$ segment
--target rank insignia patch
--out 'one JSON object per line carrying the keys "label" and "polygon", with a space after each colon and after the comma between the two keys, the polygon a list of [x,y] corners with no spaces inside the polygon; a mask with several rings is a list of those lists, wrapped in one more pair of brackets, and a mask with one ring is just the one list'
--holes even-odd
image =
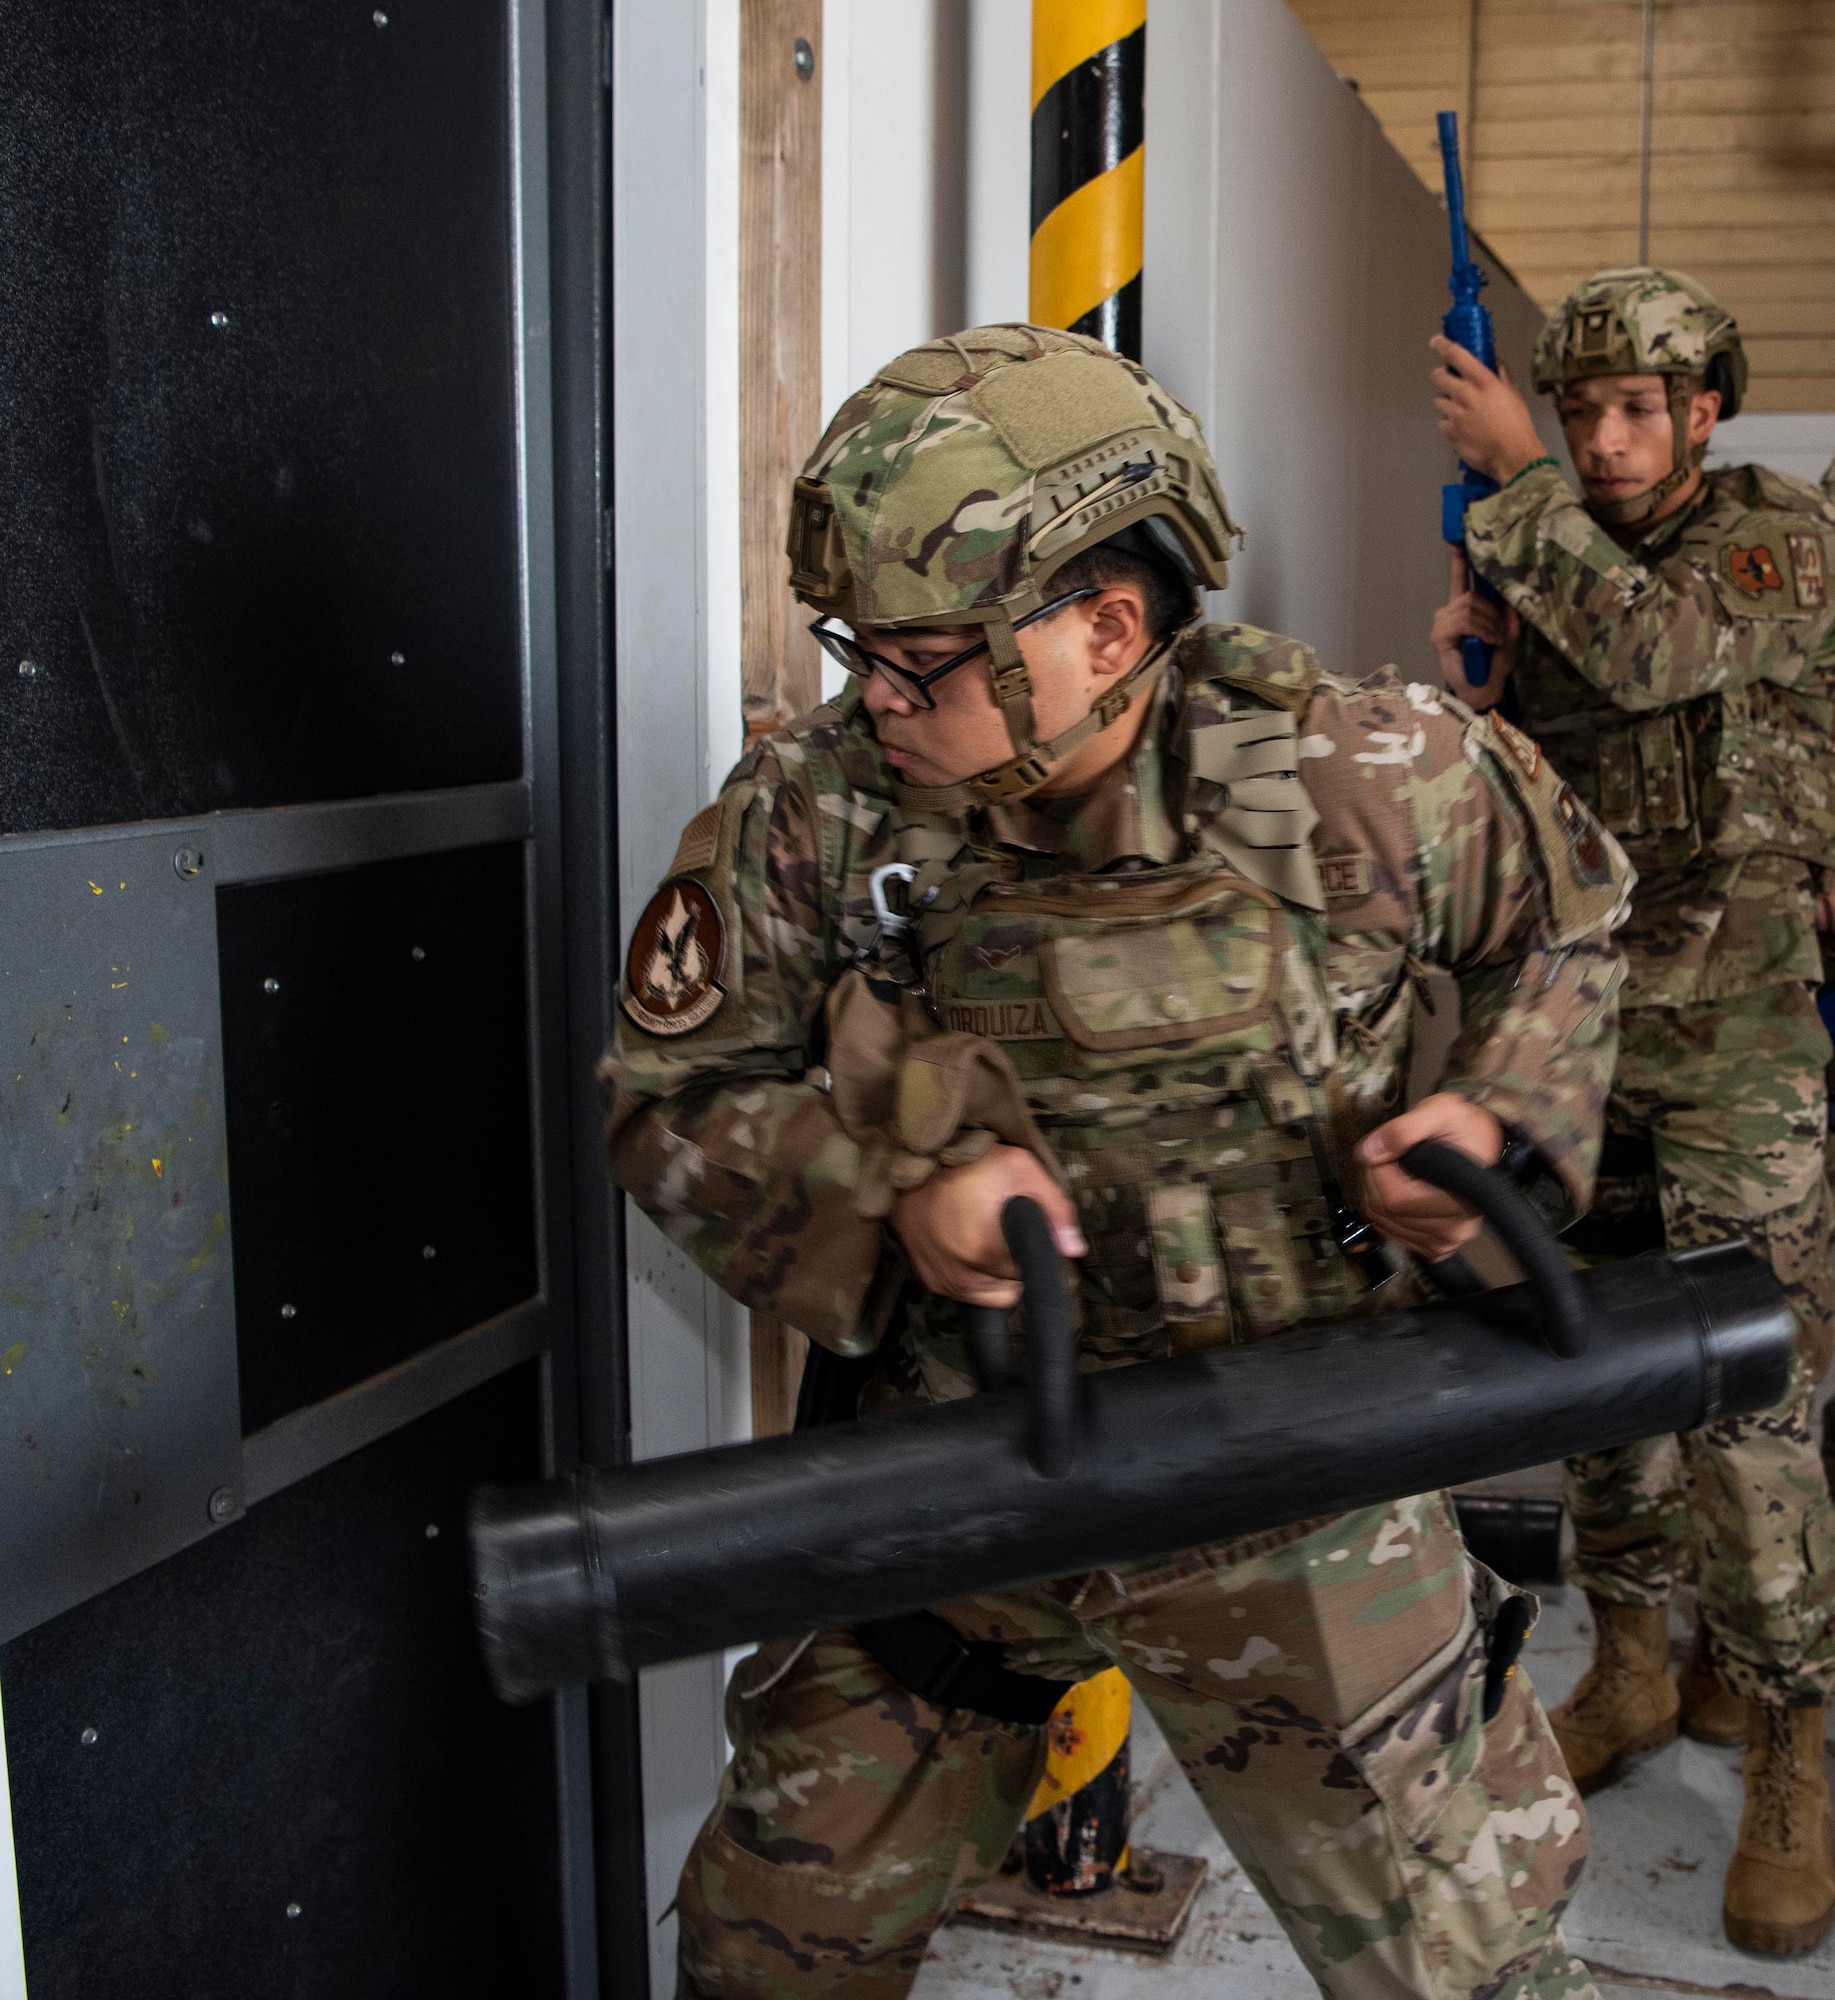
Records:
{"label": "rank insignia patch", "polygon": [[1828,603],[1828,582],[1822,542],[1818,536],[1808,533],[1787,535],[1787,546],[1795,578],[1799,609],[1824,610]]}
{"label": "rank insignia patch", "polygon": [[1769,547],[1761,544],[1750,547],[1731,547],[1727,552],[1727,568],[1731,580],[1750,596],[1784,589],[1784,581]]}
{"label": "rank insignia patch", "polygon": [[689,1033],[711,1018],[726,995],[716,977],[723,960],[724,924],[712,895],[696,880],[666,882],[651,900],[637,923],[627,957],[622,1009],[635,1025],[649,1034],[668,1037]]}

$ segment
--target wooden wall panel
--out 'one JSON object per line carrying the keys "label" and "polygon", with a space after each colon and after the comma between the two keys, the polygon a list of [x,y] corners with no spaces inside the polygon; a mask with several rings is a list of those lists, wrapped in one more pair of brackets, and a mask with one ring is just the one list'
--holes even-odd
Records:
{"label": "wooden wall panel", "polygon": [[[740,0],[740,246],[739,250],[742,689],[747,738],[766,733],[820,702],[819,652],[805,630],[809,618],[789,592],[785,550],[791,481],[821,432],[821,202],[822,0]],[[765,1436],[790,1429],[806,1346],[803,1335],[764,1314],[751,1319],[753,1433]],[[799,65],[799,41],[808,53]]]}
{"label": "wooden wall panel", "polygon": [[[1642,0],[1290,0],[1338,72],[1356,81],[1393,142],[1431,187],[1440,184],[1431,113],[1452,103],[1467,105],[1468,184],[1473,223],[1534,296],[1550,306],[1592,269],[1636,260],[1640,180]],[[1649,257],[1699,276],[1739,315],[1752,363],[1751,409],[1835,409],[1835,0],[1656,0]]]}
{"label": "wooden wall panel", "polygon": [[1441,187],[1434,114],[1446,108],[1459,111],[1463,131],[1470,111],[1472,0],[1290,0],[1290,4],[1340,75],[1353,84],[1382,124],[1388,139],[1433,189]]}
{"label": "wooden wall panel", "polygon": [[[820,701],[819,654],[788,586],[786,548],[790,482],[821,433],[821,0],[741,0],[741,149],[739,281],[741,537],[743,696],[748,737],[767,732]],[[807,76],[797,68],[798,41],[810,51]]]}

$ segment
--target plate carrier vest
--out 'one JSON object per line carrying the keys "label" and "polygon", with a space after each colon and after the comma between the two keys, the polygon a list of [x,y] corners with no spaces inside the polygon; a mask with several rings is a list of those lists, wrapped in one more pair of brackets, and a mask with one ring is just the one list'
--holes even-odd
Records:
{"label": "plate carrier vest", "polygon": [[[1554,763],[1643,873],[1683,868],[1700,859],[1729,860],[1764,852],[1835,867],[1835,790],[1820,780],[1835,749],[1835,713],[1827,671],[1811,675],[1798,690],[1765,681],[1730,687],[1652,712],[1629,713],[1574,669],[1543,636],[1528,629],[1515,679],[1524,729],[1545,747]],[[1706,502],[1691,516],[1663,561],[1682,559],[1709,569],[1727,607],[1737,615],[1792,619],[1808,616],[1794,601],[1761,610],[1730,578],[1724,561],[1736,542],[1784,550],[1815,535],[1827,575],[1828,522],[1809,490],[1761,468],[1743,467],[1709,475]]]}
{"label": "plate carrier vest", "polygon": [[[1327,1149],[1324,1082],[1335,1058],[1322,897],[1308,838],[1317,816],[1298,778],[1297,715],[1311,691],[1257,683],[1254,655],[1189,640],[1178,651],[1183,697],[1164,748],[1169,805],[1186,838],[1186,859],[1131,872],[1067,873],[1049,857],[985,845],[985,821],[927,816],[890,804],[887,821],[897,859],[917,869],[908,891],[930,1008],[945,1028],[986,1036],[1005,1048],[1075,1200],[1090,1252],[1080,1266],[1083,1362],[1097,1366],[1265,1337],[1302,1320],[1343,1316],[1367,1287],[1338,1244],[1345,1219]],[[919,1308],[936,1333],[936,1300]]]}

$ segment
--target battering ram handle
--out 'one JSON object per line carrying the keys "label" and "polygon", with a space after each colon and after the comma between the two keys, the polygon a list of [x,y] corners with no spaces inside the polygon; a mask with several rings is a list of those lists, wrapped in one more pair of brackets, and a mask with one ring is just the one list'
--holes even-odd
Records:
{"label": "battering ram handle", "polygon": [[[1001,1214],[1002,1231],[1020,1278],[1027,1336],[1029,1415],[1026,1455],[1034,1470],[1045,1478],[1062,1478],[1072,1469],[1077,1449],[1077,1392],[1076,1337],[1063,1265],[1048,1219],[1037,1201],[1019,1195],[1006,1201]],[[980,1387],[985,1391],[1010,1387],[1015,1379],[1004,1309],[968,1305],[963,1312],[969,1347]]]}
{"label": "battering ram handle", "polygon": [[1538,1331],[1553,1355],[1573,1360],[1585,1352],[1590,1336],[1587,1307],[1576,1276],[1539,1213],[1513,1180],[1495,1168],[1488,1168],[1454,1147],[1428,1140],[1409,1149],[1398,1162],[1408,1175],[1456,1196],[1490,1222],[1515,1257],[1540,1303]]}

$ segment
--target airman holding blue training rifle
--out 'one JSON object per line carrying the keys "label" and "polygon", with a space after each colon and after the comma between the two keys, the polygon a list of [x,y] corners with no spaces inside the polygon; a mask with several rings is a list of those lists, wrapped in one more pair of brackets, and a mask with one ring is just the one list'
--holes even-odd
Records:
{"label": "airman holding blue training rifle", "polygon": [[[1736,1944],[1784,1956],[1814,1949],[1835,1915],[1835,1848],[1822,1743],[1835,1665],[1835,1519],[1810,1424],[1811,1398],[1831,1353],[1830,1198],[1824,1175],[1828,1038],[1817,1012],[1816,892],[1835,859],[1835,507],[1818,488],[1757,466],[1702,470],[1709,433],[1743,396],[1746,365],[1734,321],[1698,283],[1644,266],[1592,277],[1552,314],[1535,349],[1535,387],[1553,394],[1584,493],[1572,491],[1510,379],[1441,337],[1434,381],[1441,427],[1460,456],[1502,487],[1470,508],[1450,601],[1432,627],[1444,673],[1476,707],[1495,705],[1511,686],[1523,728],[1625,846],[1641,875],[1628,925],[1624,1028],[1595,1211],[1568,1239],[1589,1256],[1744,1237],[1770,1261],[1799,1313],[1799,1355],[1791,1389],[1775,1410],[1685,1436],[1679,1485],[1662,1440],[1573,1462],[1567,1478],[1581,1581],[1597,1619],[1594,1666],[1552,1721],[1583,1791],[1611,1781],[1627,1756],[1687,1730],[1710,1741],[1746,1740],[1747,1806],[1725,1893],[1725,1928]],[[1680,1690],[1668,1671],[1667,1602],[1693,1555],[1703,1628]],[[1475,636],[1497,650],[1485,685],[1465,685],[1460,642]],[[1504,600],[1490,603],[1470,587],[1465,560]]]}

